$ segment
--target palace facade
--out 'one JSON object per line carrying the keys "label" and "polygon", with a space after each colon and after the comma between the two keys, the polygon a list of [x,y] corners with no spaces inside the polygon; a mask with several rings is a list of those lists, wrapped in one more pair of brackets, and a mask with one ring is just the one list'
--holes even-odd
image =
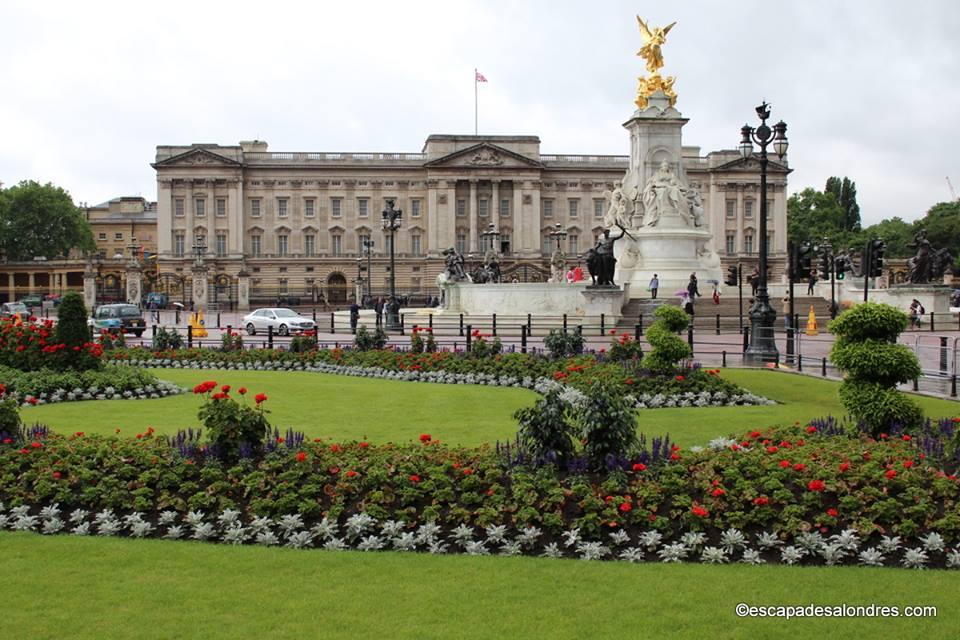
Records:
{"label": "palace facade", "polygon": [[[159,257],[157,287],[178,296],[177,287],[189,287],[191,265],[202,252],[214,286],[212,302],[233,300],[238,273],[250,274],[251,302],[287,296],[343,303],[360,287],[378,296],[389,287],[389,233],[382,230],[381,213],[388,199],[404,212],[395,243],[397,294],[433,294],[435,277],[444,269],[441,251],[452,246],[476,261],[491,244],[501,252],[504,276],[524,281],[545,280],[549,273],[548,259],[559,241],[570,259],[586,252],[600,235],[607,204],[604,194],[621,180],[630,162],[627,156],[541,154],[537,136],[430,135],[420,153],[271,152],[264,141],[248,141],[232,147],[212,144],[158,146],[154,164],[158,186],[156,246]],[[725,263],[755,260],[759,249],[759,162],[742,159],[737,151],[720,151],[701,156],[699,147],[683,147],[683,169],[690,185],[700,190],[715,245]],[[786,165],[771,161],[768,168],[768,241],[774,264],[782,264],[786,249]]]}

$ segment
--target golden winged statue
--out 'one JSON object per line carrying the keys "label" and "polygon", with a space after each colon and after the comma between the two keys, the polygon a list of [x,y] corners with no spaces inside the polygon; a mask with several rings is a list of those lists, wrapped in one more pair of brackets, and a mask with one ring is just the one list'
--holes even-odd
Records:
{"label": "golden winged statue", "polygon": [[651,73],[656,73],[659,69],[663,67],[664,63],[661,51],[661,47],[665,42],[666,36],[676,23],[676,21],[665,27],[655,27],[652,29],[637,15],[637,19],[643,40],[643,47],[638,51],[637,55],[645,59],[647,70]]}
{"label": "golden winged statue", "polygon": [[677,98],[676,93],[673,89],[674,78],[670,76],[663,78],[658,72],[664,65],[661,47],[665,42],[667,33],[676,25],[676,21],[665,27],[651,27],[638,15],[637,20],[643,40],[643,47],[636,53],[646,61],[646,69],[652,75],[648,78],[638,77],[637,97],[635,103],[641,110],[648,106],[650,97],[657,91],[661,91],[668,97],[670,106],[674,106]]}

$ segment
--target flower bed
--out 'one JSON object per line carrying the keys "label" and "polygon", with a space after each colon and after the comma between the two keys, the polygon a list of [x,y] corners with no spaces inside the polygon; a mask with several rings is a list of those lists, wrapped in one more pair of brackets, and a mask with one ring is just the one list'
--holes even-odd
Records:
{"label": "flower bed", "polygon": [[0,528],[41,532],[197,539],[221,542],[368,550],[388,549],[601,559],[806,564],[858,564],[874,566],[960,567],[960,510],[957,477],[944,471],[945,459],[933,460],[922,441],[929,435],[942,441],[953,437],[953,422],[946,421],[921,434],[899,434],[878,439],[844,435],[830,422],[755,431],[696,452],[674,447],[625,462],[606,474],[585,474],[513,465],[491,448],[449,448],[423,433],[416,444],[375,446],[366,443],[288,442],[278,437],[272,454],[226,467],[203,458],[184,458],[168,443],[147,432],[137,439],[23,432],[0,443]]}
{"label": "flower bed", "polygon": [[17,399],[21,405],[27,405],[86,400],[158,398],[181,393],[182,389],[175,384],[159,380],[152,374],[141,369],[121,367],[109,367],[103,370],[71,371],[62,372],[43,370],[25,372],[0,365],[0,382],[6,386],[9,393]]}

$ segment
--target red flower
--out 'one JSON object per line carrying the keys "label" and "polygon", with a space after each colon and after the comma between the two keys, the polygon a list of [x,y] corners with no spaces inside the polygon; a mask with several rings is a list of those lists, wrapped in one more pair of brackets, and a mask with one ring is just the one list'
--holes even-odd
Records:
{"label": "red flower", "polygon": [[364,441],[362,442],[360,442],[358,446],[361,448],[367,448],[369,445],[369,443]]}
{"label": "red flower", "polygon": [[223,393],[227,393],[230,391],[231,387],[232,386],[228,385],[225,384],[221,386],[221,390]]}
{"label": "red flower", "polygon": [[680,455],[676,453],[672,453],[670,457],[672,459],[671,460],[675,461],[680,460]]}
{"label": "red flower", "polygon": [[751,438],[755,439],[760,437],[762,435],[760,431],[753,431],[749,434]]}
{"label": "red flower", "polygon": [[637,463],[633,464],[632,469],[635,472],[641,472],[646,470],[646,465],[642,463]]}
{"label": "red flower", "polygon": [[340,471],[339,467],[332,467],[328,470],[330,474],[335,475],[339,473]]}
{"label": "red flower", "polygon": [[839,516],[839,511],[834,508],[830,508],[826,510],[826,514],[829,516],[834,517],[834,518]]}
{"label": "red flower", "polygon": [[120,428],[116,428],[115,431],[116,434],[119,434],[121,432]]}
{"label": "red flower", "polygon": [[354,470],[348,470],[345,475],[346,477],[351,478],[356,477],[359,473]]}
{"label": "red flower", "polygon": [[724,489],[722,487],[718,487],[712,491],[713,498],[714,497],[718,497],[723,495],[726,493]]}
{"label": "red flower", "polygon": [[632,378],[628,378],[625,380],[625,384],[628,385],[632,385],[634,384],[634,380]]}
{"label": "red flower", "polygon": [[258,406],[259,405],[264,402],[268,399],[266,395],[262,393],[260,393],[255,396],[255,402]]}
{"label": "red flower", "polygon": [[695,504],[691,509],[691,513],[696,516],[701,517],[707,517],[709,514],[707,510],[701,506]]}
{"label": "red flower", "polygon": [[896,470],[892,469],[888,469],[884,474],[887,479],[893,479],[897,474]]}
{"label": "red flower", "polygon": [[241,387],[237,390],[240,395],[244,395],[247,393],[247,389],[245,387]]}
{"label": "red flower", "polygon": [[764,496],[759,496],[753,500],[753,504],[758,506],[762,506],[767,505],[769,501],[768,497]]}
{"label": "red flower", "polygon": [[772,445],[766,448],[767,453],[772,454],[776,453],[778,451],[778,447],[774,445]]}
{"label": "red flower", "polygon": [[903,467],[904,469],[908,469],[912,467],[914,465],[914,461],[912,460],[907,460],[903,462]]}
{"label": "red flower", "polygon": [[808,491],[820,492],[824,491],[826,487],[823,480],[816,479],[810,481],[807,486]]}
{"label": "red flower", "polygon": [[786,468],[790,467],[790,463],[791,464],[789,460],[781,460],[779,464],[782,468]]}
{"label": "red flower", "polygon": [[276,440],[277,443],[280,444],[284,443],[285,441],[286,440],[282,437],[277,437]]}
{"label": "red flower", "polygon": [[626,513],[631,511],[633,507],[631,503],[629,502],[624,502],[620,504],[619,509],[622,512]]}
{"label": "red flower", "polygon": [[22,448],[19,452],[19,453],[24,454],[29,454],[29,450],[25,448]]}
{"label": "red flower", "polygon": [[909,434],[904,434],[901,438],[905,441],[909,441],[911,440],[911,436],[907,435]]}
{"label": "red flower", "polygon": [[42,448],[43,444],[37,441],[33,441],[31,444],[31,448],[37,449]]}
{"label": "red flower", "polygon": [[335,444],[331,444],[329,448],[331,452],[335,453],[340,452],[341,448],[338,444],[334,443]]}
{"label": "red flower", "polygon": [[682,375],[678,375],[674,378],[678,381],[682,381],[686,378]]}
{"label": "red flower", "polygon": [[473,470],[470,468],[464,468],[463,470],[463,474],[467,476],[471,475],[473,474]]}
{"label": "red flower", "polygon": [[11,438],[6,438],[3,440],[3,444],[10,444],[13,442]]}
{"label": "red flower", "polygon": [[808,434],[809,433],[812,434],[817,432],[817,428],[813,425],[809,425],[806,430]]}
{"label": "red flower", "polygon": [[881,433],[880,436],[881,439],[884,440],[888,439],[888,434],[885,433]]}
{"label": "red flower", "polygon": [[306,459],[306,453],[301,451],[296,454],[296,460],[299,462],[304,462]]}
{"label": "red flower", "polygon": [[422,443],[426,443],[431,441],[432,437],[428,434],[420,434],[419,439]]}
{"label": "red flower", "polygon": [[421,479],[419,475],[418,474],[414,474],[409,476],[409,478],[410,482],[415,483],[419,483]]}
{"label": "red flower", "polygon": [[55,471],[51,473],[53,478],[58,480],[61,479],[62,475],[60,471]]}
{"label": "red flower", "polygon": [[143,434],[139,433],[137,434],[136,435],[136,439],[138,439],[138,440],[143,438]]}
{"label": "red flower", "polygon": [[804,470],[805,470],[806,466],[804,464],[800,463],[796,463],[793,467],[794,471],[800,472]]}

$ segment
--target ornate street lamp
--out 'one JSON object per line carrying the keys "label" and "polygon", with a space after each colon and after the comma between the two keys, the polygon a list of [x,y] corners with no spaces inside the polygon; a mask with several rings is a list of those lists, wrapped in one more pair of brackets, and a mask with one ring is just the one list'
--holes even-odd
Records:
{"label": "ornate street lamp", "polygon": [[566,238],[568,234],[562,227],[562,223],[556,223],[553,230],[549,233],[550,237],[554,238],[556,242],[556,250],[562,252],[561,246],[561,242]]}
{"label": "ornate street lamp", "polygon": [[395,242],[396,232],[401,227],[402,217],[402,210],[394,209],[394,200],[387,200],[385,208],[382,213],[382,226],[385,232],[390,231],[390,296],[388,304],[387,327],[393,330],[399,329],[399,304],[396,297],[395,260]]}
{"label": "ornate street lamp", "polygon": [[484,243],[488,250],[492,250],[495,254],[499,254],[498,245],[498,241],[501,234],[497,229],[495,223],[490,223],[485,231],[479,235],[484,239]]}
{"label": "ornate street lamp", "polygon": [[745,123],[741,130],[742,137],[739,147],[742,157],[747,160],[753,156],[753,142],[760,147],[759,159],[761,171],[760,199],[759,282],[754,302],[749,313],[751,322],[749,346],[744,354],[744,362],[758,364],[777,361],[779,356],[774,335],[774,324],[776,313],[769,303],[769,296],[767,286],[768,270],[767,221],[767,167],[768,163],[767,148],[772,142],[774,151],[780,159],[787,153],[788,141],[786,135],[787,126],[782,120],[771,128],[765,123],[770,116],[770,105],[765,102],[756,108],[756,112],[761,121],[761,126],[754,128]]}
{"label": "ornate street lamp", "polygon": [[369,238],[365,238],[362,244],[363,252],[366,257],[367,261],[366,297],[371,300],[372,294],[371,288],[372,282],[372,278],[371,261],[374,244],[373,240]]}

